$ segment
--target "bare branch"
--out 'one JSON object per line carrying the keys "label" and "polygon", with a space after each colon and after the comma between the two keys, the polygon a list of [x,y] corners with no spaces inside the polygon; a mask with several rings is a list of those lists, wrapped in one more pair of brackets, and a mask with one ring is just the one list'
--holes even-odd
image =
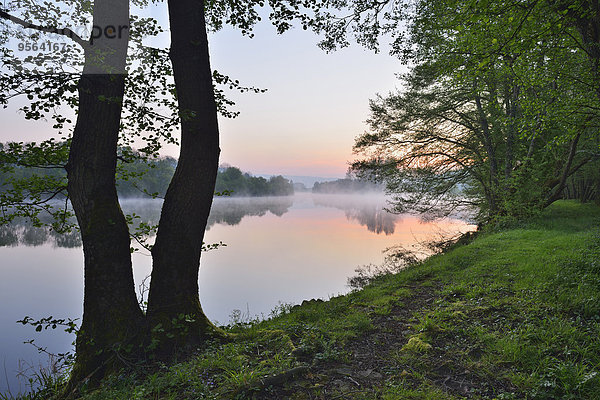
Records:
{"label": "bare branch", "polygon": [[69,28],[61,28],[46,26],[39,25],[28,22],[22,19],[12,15],[1,9],[0,10],[0,18],[12,21],[16,24],[21,26],[27,29],[32,29],[47,33],[52,33],[60,35],[67,37],[71,39],[75,42],[82,46],[84,49],[88,47],[89,43],[83,39],[73,31]]}

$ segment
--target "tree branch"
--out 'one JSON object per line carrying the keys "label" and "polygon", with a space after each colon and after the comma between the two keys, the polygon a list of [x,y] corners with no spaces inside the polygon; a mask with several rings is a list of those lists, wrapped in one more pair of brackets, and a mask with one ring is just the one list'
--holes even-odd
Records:
{"label": "tree branch", "polygon": [[23,203],[24,205],[29,206],[38,206],[47,203],[63,192],[67,190],[67,186],[60,186],[62,187],[58,187],[55,191],[48,193],[51,195],[45,199],[33,202],[27,203]]}
{"label": "tree branch", "polygon": [[562,175],[558,184],[555,188],[553,192],[549,197],[544,204],[544,208],[547,207],[555,201],[559,199],[566,182],[567,178],[569,177],[569,173],[577,148],[578,143],[581,136],[581,131],[575,137],[571,143],[568,157],[564,167]]}
{"label": "tree branch", "polygon": [[80,45],[85,49],[89,44],[89,43],[76,34],[76,33],[69,28],[61,28],[46,26],[39,25],[31,23],[10,14],[4,10],[0,9],[0,18],[4,19],[9,20],[22,27],[28,29],[32,29],[47,33],[52,33],[60,35],[67,37],[71,39]]}

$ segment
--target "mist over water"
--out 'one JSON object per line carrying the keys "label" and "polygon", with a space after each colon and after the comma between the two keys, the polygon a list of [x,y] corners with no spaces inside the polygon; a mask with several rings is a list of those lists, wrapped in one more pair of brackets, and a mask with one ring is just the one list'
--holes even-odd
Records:
{"label": "mist over water", "polygon": [[[202,254],[200,274],[200,295],[203,308],[210,319],[220,324],[228,323],[233,310],[240,310],[243,315],[267,317],[279,302],[297,304],[305,299],[318,298],[325,299],[348,291],[347,280],[360,265],[383,262],[382,250],[399,244],[408,247],[446,233],[463,232],[475,228],[460,220],[446,220],[424,223],[418,216],[390,214],[384,210],[386,203],[382,194],[349,195],[298,193],[294,196],[257,198],[215,198],[205,237],[205,243],[224,242],[227,246]],[[33,347],[21,343],[32,338],[53,353],[69,351],[73,337],[59,330],[37,333],[30,327],[14,323],[27,315],[36,319],[49,316],[79,318],[82,311],[83,275],[83,257],[78,233],[62,236],[43,228],[33,228],[17,221],[12,226],[0,228],[0,309],[0,359],[5,365],[11,392],[15,394],[26,389],[26,381],[16,379],[16,371],[31,366],[35,368],[47,364],[47,358],[39,355]],[[162,200],[124,200],[121,205],[125,213],[136,213],[143,222],[158,224]],[[136,289],[151,272],[151,258],[146,250],[133,253],[134,274]],[[8,386],[2,370],[0,374],[0,392],[7,392]]]}
{"label": "mist over water", "polygon": [[313,195],[313,200],[316,206],[337,208],[344,211],[346,218],[350,221],[354,221],[365,227],[371,232],[378,234],[392,235],[395,231],[396,224],[401,218],[399,215],[390,213],[385,210],[386,204],[386,199],[384,195],[380,193],[364,193],[359,195],[328,194],[322,195]]}
{"label": "mist over water", "polygon": [[[373,192],[360,194],[320,194],[300,193],[293,196],[265,197],[218,197],[214,199],[207,225],[207,231],[215,224],[236,225],[240,224],[245,217],[262,217],[269,213],[276,216],[280,217],[288,213],[293,206],[297,208],[306,206],[332,208],[342,210],[349,221],[353,221],[365,227],[371,232],[378,234],[392,235],[395,231],[396,224],[403,217],[385,210],[386,204],[386,198],[382,193]],[[74,248],[82,245],[79,233],[75,231],[63,234],[56,233],[47,227],[34,227],[25,221],[17,218],[11,225],[0,226],[0,247],[21,246],[41,246],[49,243],[54,247]],[[125,199],[120,202],[125,215],[134,213],[140,218],[137,220],[150,224],[158,224],[163,200],[137,199]]]}

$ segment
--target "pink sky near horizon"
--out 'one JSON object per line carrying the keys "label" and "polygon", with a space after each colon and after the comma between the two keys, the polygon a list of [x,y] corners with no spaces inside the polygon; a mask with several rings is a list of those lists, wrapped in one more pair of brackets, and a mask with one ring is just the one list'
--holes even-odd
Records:
{"label": "pink sky near horizon", "polygon": [[[394,74],[404,70],[400,62],[383,51],[377,55],[356,45],[328,54],[317,48],[318,36],[295,28],[279,36],[269,23],[260,23],[255,30],[255,36],[252,40],[229,28],[209,35],[212,68],[240,81],[244,85],[269,89],[265,94],[230,94],[237,104],[234,108],[242,113],[234,120],[220,118],[221,144],[221,161],[255,174],[275,174],[332,177],[344,177],[349,161],[353,160],[352,147],[355,137],[367,129],[365,122],[368,116],[368,101],[378,93],[393,91],[398,81]],[[0,141],[39,141],[53,134],[50,123],[26,121],[16,113],[16,104],[0,110]],[[179,149],[169,146],[162,153],[176,157]]]}
{"label": "pink sky near horizon", "polygon": [[328,54],[317,48],[318,36],[296,29],[279,36],[269,24],[263,24],[257,27],[255,38],[249,39],[230,29],[219,32],[211,37],[211,59],[213,67],[240,80],[269,90],[264,94],[235,96],[241,115],[234,120],[221,120],[222,146],[222,159],[233,165],[239,165],[254,173],[278,173],[292,175],[309,175],[343,177],[347,170],[349,161],[353,160],[352,148],[355,137],[367,129],[365,122],[369,113],[369,99],[380,93],[392,91],[398,82],[395,73],[402,71],[401,62],[385,53],[375,54],[356,45]]}

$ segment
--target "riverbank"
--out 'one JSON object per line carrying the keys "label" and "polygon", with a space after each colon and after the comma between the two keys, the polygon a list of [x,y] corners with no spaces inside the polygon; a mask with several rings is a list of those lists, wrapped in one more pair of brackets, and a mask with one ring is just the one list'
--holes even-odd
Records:
{"label": "riverbank", "polygon": [[100,390],[85,394],[85,399],[198,399],[202,398],[309,399],[451,399],[473,398],[494,399],[600,399],[600,209],[595,206],[559,201],[535,219],[508,229],[481,234],[472,242],[431,258],[398,274],[380,277],[365,289],[328,300],[305,302],[299,307],[282,306],[275,317],[267,321],[252,323],[239,322],[228,328],[236,337],[231,343],[212,345],[189,360],[144,377],[141,372],[124,374],[113,379]]}

